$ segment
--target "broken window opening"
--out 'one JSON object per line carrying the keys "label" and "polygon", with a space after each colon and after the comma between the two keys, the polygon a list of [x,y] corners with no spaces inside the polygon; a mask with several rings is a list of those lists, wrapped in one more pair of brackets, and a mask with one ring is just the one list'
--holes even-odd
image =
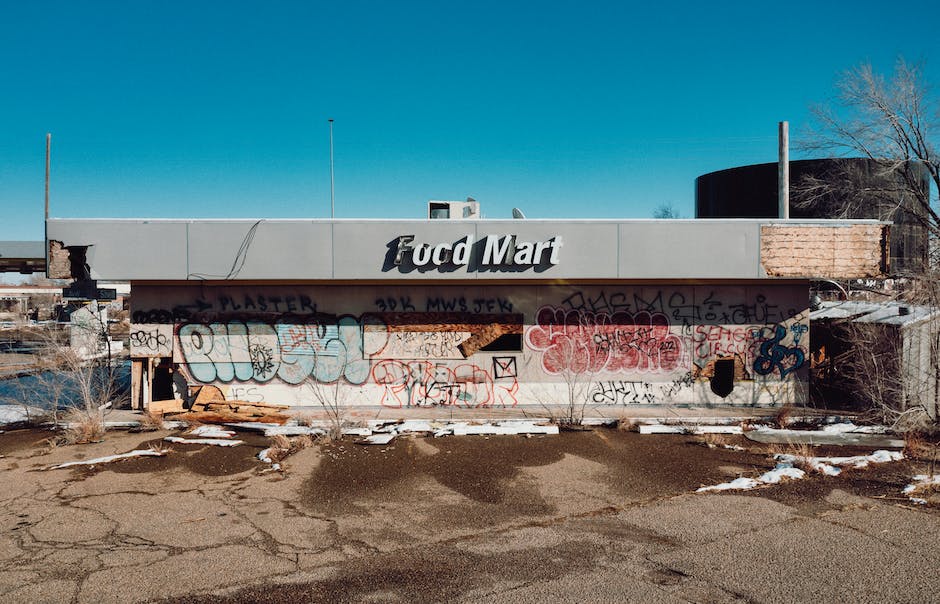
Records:
{"label": "broken window opening", "polygon": [[479,351],[484,352],[522,352],[522,333],[504,333],[488,344],[480,348]]}
{"label": "broken window opening", "polygon": [[722,398],[728,397],[734,388],[734,379],[735,363],[733,357],[716,359],[714,366],[714,372],[710,382],[711,391]]}

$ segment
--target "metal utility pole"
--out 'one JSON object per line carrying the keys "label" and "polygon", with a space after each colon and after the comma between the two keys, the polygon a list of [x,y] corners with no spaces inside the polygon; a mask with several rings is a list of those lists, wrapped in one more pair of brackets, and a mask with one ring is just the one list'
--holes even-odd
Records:
{"label": "metal utility pole", "polygon": [[49,200],[50,178],[50,167],[51,145],[51,133],[47,133],[46,138],[45,174],[45,218],[49,219]]}
{"label": "metal utility pole", "polygon": [[329,119],[330,135],[330,170],[331,192],[331,219],[335,218],[335,199],[334,176],[333,144],[333,119]]}
{"label": "metal utility pole", "polygon": [[789,219],[789,152],[788,121],[783,121],[778,123],[778,203],[779,207],[778,214],[779,218],[784,219]]}

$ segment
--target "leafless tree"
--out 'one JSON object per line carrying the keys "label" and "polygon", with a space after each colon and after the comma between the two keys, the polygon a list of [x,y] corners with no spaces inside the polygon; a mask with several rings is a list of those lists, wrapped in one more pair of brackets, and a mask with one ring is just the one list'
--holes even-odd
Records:
{"label": "leafless tree", "polygon": [[344,359],[340,364],[338,374],[333,382],[323,382],[318,379],[316,368],[322,357],[315,350],[314,355],[314,369],[306,380],[306,384],[310,389],[314,399],[323,409],[327,417],[327,432],[331,439],[341,439],[346,421],[346,412],[350,394],[348,388],[344,388],[342,384],[346,366],[346,347],[342,339],[338,338],[334,341],[338,344],[340,358]]}
{"label": "leafless tree", "polygon": [[[55,324],[35,331],[38,346],[33,361],[31,374],[20,378],[20,386],[5,402],[40,408],[46,411],[50,419],[57,425],[64,419],[68,427],[65,442],[85,442],[99,438],[104,432],[104,413],[107,408],[119,405],[122,394],[119,362],[111,353],[106,324],[97,313],[91,313],[89,320],[73,322],[66,330]],[[74,346],[75,342],[82,342],[84,349]]]}
{"label": "leafless tree", "polygon": [[658,219],[681,219],[682,217],[679,211],[670,203],[662,203],[653,210],[653,218]]}
{"label": "leafless tree", "polygon": [[819,105],[812,108],[815,124],[798,145],[804,150],[837,158],[860,157],[870,160],[864,164],[835,161],[831,173],[807,177],[794,184],[794,205],[815,208],[823,215],[842,218],[869,216],[875,207],[878,218],[919,226],[933,243],[940,235],[940,216],[937,212],[937,196],[940,189],[940,157],[937,150],[937,121],[940,117],[940,102],[931,96],[921,67],[899,59],[890,78],[886,78],[867,63],[849,70],[837,81],[837,96],[833,105]]}
{"label": "leafless tree", "polygon": [[[908,279],[900,295],[906,302],[927,307],[927,313],[940,307],[940,218],[937,199],[940,192],[940,156],[937,149],[940,112],[940,99],[932,97],[921,66],[899,59],[889,78],[877,72],[869,63],[847,70],[837,82],[835,103],[813,107],[815,127],[804,136],[799,146],[806,151],[837,158],[828,173],[805,177],[793,187],[795,206],[812,209],[817,216],[840,218],[875,217],[895,222],[890,235],[894,242],[911,237],[904,245],[915,252],[902,261],[902,272]],[[929,415],[937,422],[934,385],[936,381],[939,323],[931,318],[924,333],[930,343],[925,354],[918,357],[904,353],[909,344],[902,342],[899,330],[883,325],[845,322],[839,334],[847,348],[840,358],[828,359],[857,401],[880,414],[883,421],[906,421],[912,414]],[[868,161],[860,162],[847,159],[859,157]]]}

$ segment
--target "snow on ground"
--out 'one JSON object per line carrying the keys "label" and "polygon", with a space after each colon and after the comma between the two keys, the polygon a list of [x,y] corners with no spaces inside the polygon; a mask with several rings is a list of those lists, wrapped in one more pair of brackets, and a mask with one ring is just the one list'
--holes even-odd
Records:
{"label": "snow on ground", "polygon": [[774,469],[764,473],[758,479],[743,477],[739,478],[727,483],[722,483],[717,485],[701,487],[695,492],[705,492],[731,490],[748,490],[766,484],[775,484],[780,482],[785,479],[800,479],[805,477],[805,472],[797,468],[786,462],[780,462]]}
{"label": "snow on ground", "polygon": [[49,467],[49,469],[58,469],[75,466],[84,465],[97,465],[134,457],[153,456],[162,456],[166,455],[167,450],[142,449],[144,450],[135,450],[127,453],[108,456],[87,460],[68,462]]}
{"label": "snow on ground", "polygon": [[829,433],[855,433],[878,434],[886,434],[890,433],[890,429],[885,426],[859,426],[851,422],[842,422],[823,426],[821,431]]}
{"label": "snow on ground", "polygon": [[168,436],[163,439],[169,442],[184,444],[225,446],[228,447],[244,444],[244,441],[238,440],[233,440],[217,438],[202,438],[190,439],[172,436]]}
{"label": "snow on ground", "polygon": [[793,465],[804,464],[821,473],[833,476],[840,474],[841,470],[839,466],[843,467],[862,468],[866,467],[871,463],[882,463],[904,459],[903,453],[883,450],[878,450],[867,456],[837,457],[809,457],[787,454],[778,454],[774,457],[779,461]]}
{"label": "snow on ground", "polygon": [[758,478],[739,478],[733,481],[716,485],[700,487],[696,492],[705,492],[731,490],[743,490],[752,489],[761,485],[778,483],[785,479],[801,479],[806,476],[806,472],[795,465],[806,465],[817,471],[827,475],[837,475],[842,471],[838,466],[858,468],[865,468],[871,463],[883,463],[903,459],[903,453],[879,450],[867,456],[839,457],[808,457],[786,454],[778,454],[774,456],[778,463],[774,469],[765,473]]}
{"label": "snow on ground", "polygon": [[913,482],[905,487],[902,492],[909,497],[911,501],[919,504],[926,505],[928,500],[916,495],[932,488],[940,490],[940,473],[933,475],[917,475],[913,477]]}
{"label": "snow on ground", "polygon": [[22,422],[44,416],[45,412],[40,409],[23,405],[0,405],[0,426]]}
{"label": "snow on ground", "polygon": [[235,432],[231,430],[227,430],[216,425],[203,425],[195,428],[189,432],[189,435],[198,436],[205,438],[214,438],[229,439],[235,436]]}

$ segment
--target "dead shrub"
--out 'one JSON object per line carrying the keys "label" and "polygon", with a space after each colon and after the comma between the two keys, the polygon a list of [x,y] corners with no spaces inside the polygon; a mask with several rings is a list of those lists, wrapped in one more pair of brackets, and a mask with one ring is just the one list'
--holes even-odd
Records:
{"label": "dead shrub", "polygon": [[139,430],[145,432],[157,431],[163,429],[163,418],[162,414],[150,412],[151,411],[144,411],[140,416],[138,420],[139,422]]}
{"label": "dead shrub", "polygon": [[98,442],[102,440],[106,431],[104,419],[101,412],[97,410],[73,409],[67,413],[65,418],[66,426],[58,438],[59,444],[71,445]]}

